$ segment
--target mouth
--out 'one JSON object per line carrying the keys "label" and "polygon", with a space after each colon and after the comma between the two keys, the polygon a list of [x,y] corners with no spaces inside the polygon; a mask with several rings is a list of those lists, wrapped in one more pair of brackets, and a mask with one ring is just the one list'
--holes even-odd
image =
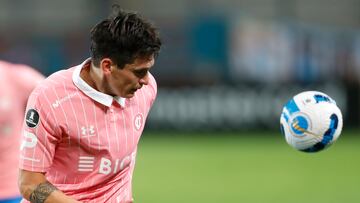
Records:
{"label": "mouth", "polygon": [[135,92],[142,88],[142,85],[138,86],[136,86],[130,89],[129,90],[130,95],[131,94],[135,94]]}
{"label": "mouth", "polygon": [[131,89],[131,92],[135,92],[143,87],[141,85],[140,87],[136,87]]}
{"label": "mouth", "polygon": [[131,94],[132,93],[135,93],[138,89],[137,88],[134,88],[130,89]]}

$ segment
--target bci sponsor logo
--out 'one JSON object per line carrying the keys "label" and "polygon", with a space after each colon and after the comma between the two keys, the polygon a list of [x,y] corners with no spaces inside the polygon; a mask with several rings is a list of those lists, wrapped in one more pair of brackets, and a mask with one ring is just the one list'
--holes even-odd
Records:
{"label": "bci sponsor logo", "polygon": [[107,158],[103,157],[79,156],[78,171],[81,172],[89,172],[94,171],[94,166],[95,168],[96,159],[100,159],[99,169],[96,169],[100,175],[101,174],[107,175],[111,173],[115,174],[116,173],[123,170],[127,167],[134,163],[136,153],[134,152],[129,155],[125,156],[123,159],[119,159],[111,160]]}

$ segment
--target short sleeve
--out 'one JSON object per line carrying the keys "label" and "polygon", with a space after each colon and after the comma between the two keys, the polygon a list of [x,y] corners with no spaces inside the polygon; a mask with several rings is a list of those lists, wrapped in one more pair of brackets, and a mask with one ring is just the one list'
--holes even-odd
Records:
{"label": "short sleeve", "polygon": [[44,92],[43,87],[37,87],[32,93],[29,98],[28,103],[26,109],[25,117],[23,125],[23,131],[21,139],[20,154],[20,168],[26,170],[40,172],[45,172],[51,166],[57,144],[61,138],[61,134],[56,130],[57,128],[56,121],[52,110],[47,99],[46,92]]}

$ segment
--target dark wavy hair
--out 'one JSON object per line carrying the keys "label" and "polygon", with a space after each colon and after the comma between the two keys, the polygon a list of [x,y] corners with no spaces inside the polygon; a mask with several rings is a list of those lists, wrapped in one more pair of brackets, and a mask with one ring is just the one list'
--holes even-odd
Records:
{"label": "dark wavy hair", "polygon": [[114,61],[118,67],[122,68],[127,64],[133,63],[136,58],[149,58],[152,56],[156,57],[159,53],[161,45],[161,42],[158,31],[151,23],[140,16],[136,13],[132,12],[127,12],[120,9],[119,6],[113,6],[113,14],[108,18],[102,21],[93,27],[91,31],[91,46],[90,48],[92,60],[95,66],[99,66],[101,60],[107,57]]}

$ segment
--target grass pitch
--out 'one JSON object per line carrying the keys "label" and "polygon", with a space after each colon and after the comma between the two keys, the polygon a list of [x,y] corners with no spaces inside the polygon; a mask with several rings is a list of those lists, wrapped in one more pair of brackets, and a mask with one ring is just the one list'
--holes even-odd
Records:
{"label": "grass pitch", "polygon": [[340,203],[360,203],[360,131],[344,131],[337,142],[327,149],[321,152],[309,154],[296,151],[286,144],[285,140],[279,132],[250,132],[230,133],[217,132],[209,133],[145,133],[139,145],[133,185],[135,202],[144,203],[217,203],[229,202],[234,203]]}

